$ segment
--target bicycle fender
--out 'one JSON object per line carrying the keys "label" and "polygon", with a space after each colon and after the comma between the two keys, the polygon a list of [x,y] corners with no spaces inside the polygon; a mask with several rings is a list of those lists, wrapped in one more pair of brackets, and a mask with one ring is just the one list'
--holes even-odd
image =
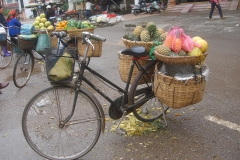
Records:
{"label": "bicycle fender", "polygon": [[98,109],[100,113],[101,119],[101,124],[102,122],[101,129],[103,134],[105,130],[105,115],[102,107],[100,103],[94,95],[87,90],[81,87],[80,90],[81,91],[87,95],[88,97],[92,99],[97,106]]}

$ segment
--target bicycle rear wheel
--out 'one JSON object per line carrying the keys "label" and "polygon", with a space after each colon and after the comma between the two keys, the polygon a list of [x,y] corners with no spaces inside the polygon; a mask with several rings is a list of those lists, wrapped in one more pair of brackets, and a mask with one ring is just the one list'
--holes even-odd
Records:
{"label": "bicycle rear wheel", "polygon": [[24,110],[22,118],[22,128],[25,138],[32,149],[40,155],[48,159],[76,159],[83,156],[91,150],[94,146],[98,140],[101,132],[101,116],[96,104],[94,102],[86,93],[80,90],[77,98],[76,105],[73,115],[70,119],[65,125],[61,127],[63,121],[71,114],[73,102],[74,102],[75,89],[71,87],[64,86],[58,87],[51,87],[44,90],[40,92],[31,99],[28,103]]}
{"label": "bicycle rear wheel", "polygon": [[18,58],[15,64],[13,72],[13,80],[16,87],[21,88],[26,85],[26,84],[30,78],[31,74],[33,70],[34,64],[34,58],[32,54],[30,53],[24,52],[26,53],[22,53]]}
{"label": "bicycle rear wheel", "polygon": [[7,50],[10,55],[8,56],[5,55],[3,51],[3,47],[1,44],[0,49],[0,69],[4,69],[5,68],[11,63],[13,55],[13,48],[9,42],[7,42]]}
{"label": "bicycle rear wheel", "polygon": [[[134,80],[132,83],[129,93],[129,100],[131,104],[134,104],[139,102],[142,101],[139,105],[134,108],[133,109],[133,113],[138,120],[145,122],[149,122],[154,121],[154,120],[163,116],[163,112],[161,108],[162,103],[155,97],[153,87],[153,81],[152,83],[154,73],[153,71],[156,63],[157,62],[153,61],[149,63],[144,67],[148,74],[147,74],[143,71],[139,71]],[[165,104],[163,107],[165,112],[167,111],[169,107],[168,108]]]}

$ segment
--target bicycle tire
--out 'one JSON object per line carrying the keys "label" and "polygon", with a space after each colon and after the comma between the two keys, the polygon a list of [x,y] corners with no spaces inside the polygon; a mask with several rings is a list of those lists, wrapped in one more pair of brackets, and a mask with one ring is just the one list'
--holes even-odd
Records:
{"label": "bicycle tire", "polygon": [[[163,111],[162,113],[161,107],[162,103],[155,97],[153,87],[153,77],[152,77],[146,76],[145,72],[143,71],[139,71],[134,80],[132,83],[129,93],[129,99],[131,104],[133,104],[137,102],[137,101],[144,100],[144,98],[150,97],[150,99],[146,102],[142,103],[139,105],[133,108],[133,113],[135,117],[141,121],[146,122],[151,122],[160,117],[163,116]],[[145,66],[144,67],[147,72],[150,72],[155,66],[156,62],[152,61]],[[170,108],[164,105],[164,112],[165,112]],[[143,80],[143,78],[145,83],[142,84]],[[153,72],[152,76],[155,74]]]}
{"label": "bicycle tire", "polygon": [[22,118],[22,128],[24,136],[26,140],[33,150],[40,155],[48,159],[57,159],[61,160],[70,159],[76,159],[81,157],[86,154],[94,147],[98,140],[100,136],[101,132],[101,119],[100,112],[95,101],[87,93],[80,89],[77,99],[76,103],[76,107],[73,115],[69,121],[61,129],[60,126],[61,122],[71,113],[74,95],[75,95],[75,90],[73,87],[65,86],[60,86],[56,87],[52,87],[45,89],[37,94],[29,101],[24,110]]}
{"label": "bicycle tire", "polygon": [[34,58],[32,54],[31,53],[23,52],[18,58],[15,64],[13,72],[13,78],[14,84],[17,88],[21,88],[24,87],[29,80],[34,67]]}
{"label": "bicycle tire", "polygon": [[11,63],[13,56],[13,48],[9,42],[7,42],[7,50],[9,54],[10,52],[11,56],[7,56],[7,57],[4,56],[3,47],[1,44],[0,48],[1,46],[0,51],[0,69],[4,69],[5,68]]}

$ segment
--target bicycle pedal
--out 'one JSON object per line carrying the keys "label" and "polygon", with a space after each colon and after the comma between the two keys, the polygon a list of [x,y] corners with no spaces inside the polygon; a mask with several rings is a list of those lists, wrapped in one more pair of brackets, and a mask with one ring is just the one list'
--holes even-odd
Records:
{"label": "bicycle pedal", "polygon": [[121,135],[126,135],[127,134],[127,130],[126,132],[125,130],[120,128],[116,128],[116,130],[115,130],[117,134],[123,136]]}

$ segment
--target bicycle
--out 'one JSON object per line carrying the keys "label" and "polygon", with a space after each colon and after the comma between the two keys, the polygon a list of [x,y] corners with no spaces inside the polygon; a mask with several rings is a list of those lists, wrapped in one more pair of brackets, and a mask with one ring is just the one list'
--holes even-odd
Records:
{"label": "bicycle", "polygon": [[[26,49],[24,48],[23,47],[22,52],[17,59],[17,60],[14,67],[13,74],[13,80],[14,84],[16,87],[21,88],[25,86],[29,80],[31,75],[33,71],[34,65],[34,59],[41,60],[45,60],[45,55],[36,51],[35,46],[36,45],[31,45],[33,46],[28,46]],[[64,41],[62,38],[58,43],[58,46],[62,45],[62,46],[66,47],[73,42],[69,40]],[[88,65],[90,61],[90,58],[87,59]],[[67,36],[67,33],[63,32],[61,33]],[[33,55],[36,54],[35,56]],[[39,32],[41,32],[40,30]],[[20,47],[21,49],[21,46]]]}
{"label": "bicycle", "polygon": [[[102,107],[96,97],[88,91],[82,87],[82,81],[86,82],[86,83],[108,101],[110,102],[109,115],[112,119],[120,119],[116,129],[117,132],[125,134],[119,127],[121,122],[127,114],[133,112],[136,117],[143,121],[152,121],[163,116],[169,107],[165,106],[155,98],[151,78],[149,74],[150,69],[154,68],[156,63],[155,61],[151,61],[145,66],[141,66],[138,60],[148,55],[144,47],[136,47],[121,51],[122,54],[133,56],[131,67],[125,89],[121,88],[86,65],[86,59],[89,47],[92,44],[90,40],[91,39],[104,42],[106,39],[97,35],[92,34],[88,32],[83,32],[83,43],[87,44],[83,59],[80,63],[78,59],[78,54],[72,57],[76,61],[80,68],[80,70],[77,74],[77,79],[72,83],[55,83],[51,82],[52,86],[39,92],[27,103],[22,116],[22,128],[25,139],[34,151],[43,157],[50,159],[76,159],[85,155],[94,147],[98,140],[102,130],[104,133],[105,125],[105,116]],[[91,73],[101,81],[108,84],[123,95],[113,100],[104,93],[100,89],[84,76],[85,69]],[[134,66],[138,66],[139,71],[130,87],[130,82]],[[144,114],[141,110],[145,110]]]}
{"label": "bicycle", "polygon": [[[15,37],[11,37],[7,34],[7,39],[6,43],[3,44],[0,45],[1,49],[0,47],[0,69],[5,69],[3,68],[9,67],[7,66],[11,63],[13,56],[13,47],[17,47],[18,49],[18,47],[14,41],[15,40],[16,42]],[[10,55],[11,56],[5,56],[3,49],[3,46],[6,44],[8,45],[6,45],[7,49],[7,50]],[[6,33],[7,33],[9,27],[7,27],[3,26],[0,22],[0,27],[3,27],[5,29]]]}

